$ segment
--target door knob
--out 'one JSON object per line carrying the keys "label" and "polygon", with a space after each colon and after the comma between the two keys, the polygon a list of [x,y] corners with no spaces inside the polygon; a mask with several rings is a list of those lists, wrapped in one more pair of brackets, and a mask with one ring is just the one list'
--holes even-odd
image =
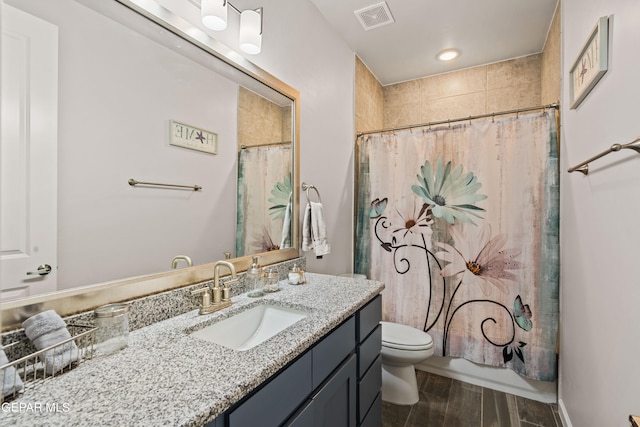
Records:
{"label": "door knob", "polygon": [[44,264],[37,267],[37,271],[33,272],[28,272],[25,274],[30,275],[37,275],[44,276],[50,273],[52,269],[50,265],[46,264]]}

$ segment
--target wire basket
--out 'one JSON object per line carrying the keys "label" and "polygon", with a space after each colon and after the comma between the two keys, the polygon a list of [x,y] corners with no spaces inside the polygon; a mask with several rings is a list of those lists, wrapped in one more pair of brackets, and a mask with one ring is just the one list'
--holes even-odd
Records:
{"label": "wire basket", "polygon": [[[85,361],[93,358],[95,351],[95,332],[97,328],[91,326],[70,324],[68,327],[71,337],[52,346],[36,351],[0,366],[0,383],[4,391],[0,394],[0,404],[14,399],[29,390],[74,368]],[[16,357],[15,354],[24,354],[24,349],[30,345],[29,339],[8,344],[3,347],[9,361]]]}

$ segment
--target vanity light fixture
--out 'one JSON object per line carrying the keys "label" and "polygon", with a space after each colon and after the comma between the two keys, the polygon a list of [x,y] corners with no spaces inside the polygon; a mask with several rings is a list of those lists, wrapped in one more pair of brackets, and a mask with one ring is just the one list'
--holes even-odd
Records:
{"label": "vanity light fixture", "polygon": [[456,58],[460,55],[460,51],[459,51],[455,49],[447,49],[445,50],[440,52],[437,56],[438,60],[443,61],[448,61],[452,60]]}
{"label": "vanity light fixture", "polygon": [[262,20],[263,7],[253,10],[247,10],[241,11],[233,5],[228,0],[201,0],[201,17],[203,25],[208,28],[215,31],[221,31],[227,28],[228,9],[230,8],[240,15],[239,46],[242,51],[246,53],[255,55],[261,53],[262,32],[263,18]]}

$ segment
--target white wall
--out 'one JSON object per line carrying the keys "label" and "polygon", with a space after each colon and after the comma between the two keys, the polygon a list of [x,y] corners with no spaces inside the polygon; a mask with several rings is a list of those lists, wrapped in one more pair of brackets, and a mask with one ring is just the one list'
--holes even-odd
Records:
{"label": "white wall", "polygon": [[[578,427],[628,426],[628,414],[640,414],[640,330],[638,323],[640,300],[640,280],[637,268],[640,238],[638,215],[640,208],[640,155],[629,150],[611,154],[591,164],[588,177],[578,173],[567,174],[566,169],[606,149],[612,144],[629,142],[640,135],[638,117],[640,94],[638,43],[640,39],[640,2],[632,0],[562,0],[563,78],[561,153],[561,316],[559,402],[566,424]],[[570,69],[588,35],[600,16],[610,16],[609,71],[576,110],[569,110],[569,91],[567,80]]]}

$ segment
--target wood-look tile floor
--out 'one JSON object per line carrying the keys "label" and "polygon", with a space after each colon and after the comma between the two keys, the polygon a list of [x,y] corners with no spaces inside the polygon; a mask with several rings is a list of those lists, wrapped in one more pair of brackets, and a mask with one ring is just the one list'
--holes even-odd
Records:
{"label": "wood-look tile floor", "polygon": [[508,394],[421,371],[416,371],[420,394],[419,402],[410,406],[401,406],[383,402],[382,415],[382,427],[563,427],[555,404],[543,403]]}

